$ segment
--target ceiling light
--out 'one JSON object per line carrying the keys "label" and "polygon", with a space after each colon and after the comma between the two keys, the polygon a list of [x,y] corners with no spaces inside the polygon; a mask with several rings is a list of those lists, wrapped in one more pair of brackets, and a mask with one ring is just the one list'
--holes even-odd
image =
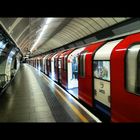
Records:
{"label": "ceiling light", "polygon": [[36,41],[33,45],[30,51],[32,52],[34,48],[35,49],[37,46],[37,45],[40,41],[43,35],[47,29],[49,24],[52,20],[52,18],[47,18],[44,25],[42,30],[39,36]]}

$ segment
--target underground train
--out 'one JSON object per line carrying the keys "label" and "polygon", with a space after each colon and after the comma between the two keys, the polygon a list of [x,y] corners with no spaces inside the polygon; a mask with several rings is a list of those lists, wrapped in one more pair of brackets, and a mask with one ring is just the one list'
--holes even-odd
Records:
{"label": "underground train", "polygon": [[140,32],[127,35],[117,37],[103,40],[86,45],[81,47],[68,49],[53,53],[48,54],[42,57],[42,56],[28,59],[28,63],[43,72],[56,82],[57,82],[63,87],[71,94],[91,107],[103,113],[110,118],[111,122],[140,122]]}

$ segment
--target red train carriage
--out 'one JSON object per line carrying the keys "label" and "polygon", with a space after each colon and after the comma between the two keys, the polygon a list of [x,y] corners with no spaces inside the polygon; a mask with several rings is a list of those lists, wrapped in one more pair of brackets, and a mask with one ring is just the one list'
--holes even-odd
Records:
{"label": "red train carriage", "polygon": [[88,45],[80,54],[79,57],[79,65],[78,82],[79,86],[78,91],[78,98],[79,98],[85,102],[90,106],[93,107],[93,103],[92,88],[92,58],[93,52],[94,54],[96,50],[103,45],[103,42],[101,42],[97,43]]}
{"label": "red train carriage", "polygon": [[112,51],[110,65],[111,63],[111,120],[114,122],[140,122],[140,73],[140,33],[139,33],[128,36],[115,47]]}
{"label": "red train carriage", "polygon": [[44,66],[45,70],[44,70],[46,75],[48,75],[48,59],[51,54],[47,54],[44,60]]}
{"label": "red train carriage", "polygon": [[125,37],[116,39],[111,41],[109,41],[102,46],[102,47],[98,49],[93,57],[93,92],[94,98],[95,108],[99,110],[105,114],[110,117],[112,122],[139,122],[140,120],[140,99],[139,97],[140,93],[139,89],[140,85],[139,81],[139,64],[140,38],[140,33],[136,33],[138,34],[133,34]]}
{"label": "red train carriage", "polygon": [[59,78],[59,70],[60,72],[59,68],[60,70],[59,60],[58,62],[59,56],[65,51],[61,51],[57,53],[54,58],[54,81],[55,81],[59,83],[58,76]]}
{"label": "red train carriage", "polygon": [[[120,38],[117,38],[113,40],[107,41],[104,43],[97,43],[87,46],[84,51],[82,51],[79,57],[79,78],[78,76],[79,84],[79,88],[78,97],[89,105],[95,108],[109,117],[110,117],[112,122],[140,122],[140,97],[139,99],[140,91],[139,65],[140,63],[140,33],[136,33],[138,34],[134,34]],[[93,55],[93,63],[92,60],[92,53]]]}
{"label": "red train carriage", "polygon": [[50,64],[50,59],[53,54],[54,53],[52,53],[48,55],[46,59],[46,73],[49,77],[50,69],[51,69]]}
{"label": "red train carriage", "polygon": [[46,58],[50,55],[48,54],[42,58],[43,60],[43,71],[46,75]]}
{"label": "red train carriage", "polygon": [[[76,48],[68,49],[70,50],[61,51],[55,54],[49,54],[43,58],[43,62],[45,73],[53,78],[53,80],[58,81],[60,80],[61,85],[67,89],[71,89],[75,88],[77,84],[73,84],[74,79],[78,78],[78,85],[79,87],[78,93],[78,97],[90,106],[103,113],[110,118],[112,122],[140,122],[140,69],[140,33],[135,33],[137,34],[133,34],[112,39],[106,39],[106,41],[91,44],[87,46],[82,50],[78,52]],[[78,77],[77,76],[77,71],[73,71],[73,65],[75,60],[78,60],[77,65],[78,63]],[[39,58],[35,58],[34,65],[40,66],[38,59]],[[80,55],[78,59],[79,52]],[[77,58],[74,60],[72,59]]]}

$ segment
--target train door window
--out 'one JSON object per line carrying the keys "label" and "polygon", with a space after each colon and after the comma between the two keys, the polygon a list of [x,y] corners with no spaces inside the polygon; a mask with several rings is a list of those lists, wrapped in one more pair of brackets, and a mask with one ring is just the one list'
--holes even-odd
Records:
{"label": "train door window", "polygon": [[46,64],[45,62],[46,67],[45,71],[47,75],[48,71],[48,60],[46,58]]}
{"label": "train door window", "polygon": [[110,81],[110,62],[108,61],[94,61],[93,64],[94,73],[94,77],[99,79],[104,80]]}
{"label": "train door window", "polygon": [[42,64],[42,59],[40,59],[40,69],[42,72],[43,62]]}
{"label": "train door window", "polygon": [[58,78],[60,81],[59,82],[61,83],[61,63],[62,59],[58,59]]}
{"label": "train door window", "polygon": [[41,68],[41,63],[39,58],[38,60],[38,69],[40,72]]}
{"label": "train door window", "polygon": [[47,64],[49,67],[49,59],[47,59]]}
{"label": "train door window", "polygon": [[36,58],[36,68],[37,70],[38,63]]}
{"label": "train door window", "polygon": [[134,45],[129,48],[128,49],[127,51],[125,60],[126,64],[125,73],[126,71],[126,78],[125,80],[126,84],[126,88],[128,92],[133,93],[139,95],[140,95],[140,44],[135,44],[137,45]]}
{"label": "train door window", "polygon": [[53,57],[51,59],[51,76],[54,81],[55,79],[54,80],[55,72],[55,56],[58,54],[53,55]]}
{"label": "train door window", "polygon": [[81,53],[80,57],[80,61],[79,65],[80,63],[80,68],[79,73],[81,77],[84,77],[85,75],[85,60],[87,52],[88,51],[85,51]]}
{"label": "train door window", "polygon": [[58,59],[58,68],[61,68],[61,59]]}
{"label": "train door window", "polygon": [[57,60],[58,59],[54,58],[54,66],[57,67]]}
{"label": "train door window", "polygon": [[66,71],[67,67],[67,55],[65,55],[64,58],[64,71]]}
{"label": "train door window", "polygon": [[49,70],[51,73],[51,57],[49,60]]}
{"label": "train door window", "polygon": [[78,56],[74,56],[72,60],[72,79],[78,80]]}

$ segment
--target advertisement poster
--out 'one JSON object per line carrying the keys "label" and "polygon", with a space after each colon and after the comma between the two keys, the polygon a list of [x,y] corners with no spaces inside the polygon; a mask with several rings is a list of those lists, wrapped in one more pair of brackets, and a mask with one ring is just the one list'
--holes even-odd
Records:
{"label": "advertisement poster", "polygon": [[99,79],[94,79],[94,90],[95,94],[94,92],[95,96],[95,99],[102,103],[103,104],[109,107],[110,107],[110,82],[101,80]]}
{"label": "advertisement poster", "polygon": [[93,65],[94,63],[93,67],[94,71],[94,77],[105,80],[110,81],[110,62],[108,61],[94,61]]}

